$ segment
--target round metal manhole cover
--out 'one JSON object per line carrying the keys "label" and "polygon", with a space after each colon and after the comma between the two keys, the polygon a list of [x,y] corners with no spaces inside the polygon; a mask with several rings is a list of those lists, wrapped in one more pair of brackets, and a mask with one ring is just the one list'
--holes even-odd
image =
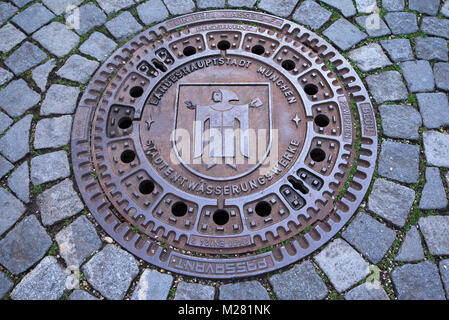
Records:
{"label": "round metal manhole cover", "polygon": [[221,279],[256,275],[281,268],[308,255],[325,243],[343,227],[361,203],[371,181],[377,154],[377,135],[374,111],[362,83],[348,62],[328,43],[303,27],[273,16],[251,12],[226,10],[201,12],[169,20],[140,34],[117,51],[93,77],[78,106],[72,136],[72,155],[73,167],[81,194],[97,221],[118,243],[144,260],[159,267],[190,276]]}

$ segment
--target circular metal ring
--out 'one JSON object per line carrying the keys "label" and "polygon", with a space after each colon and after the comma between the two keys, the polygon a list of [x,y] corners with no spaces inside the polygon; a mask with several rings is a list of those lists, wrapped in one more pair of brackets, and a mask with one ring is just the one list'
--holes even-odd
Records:
{"label": "circular metal ring", "polygon": [[144,31],[123,46],[104,63],[89,83],[77,108],[72,134],[72,163],[78,187],[86,204],[100,225],[122,246],[142,259],[161,268],[190,276],[219,279],[253,276],[278,269],[304,258],[332,238],[356,211],[369,187],[377,158],[377,132],[374,111],[366,90],[353,68],[330,44],[312,32],[287,20],[261,13],[229,10],[217,10],[195,13],[169,20]]}

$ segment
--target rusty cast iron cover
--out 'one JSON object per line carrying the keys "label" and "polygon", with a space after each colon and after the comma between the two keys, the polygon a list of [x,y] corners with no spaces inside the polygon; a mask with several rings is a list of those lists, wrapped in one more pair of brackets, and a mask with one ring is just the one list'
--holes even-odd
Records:
{"label": "rusty cast iron cover", "polygon": [[325,243],[343,227],[361,203],[371,180],[377,155],[377,132],[374,112],[365,88],[350,64],[327,42],[303,27],[273,16],[254,12],[223,10],[196,13],[176,18],[151,28],[134,38],[116,52],[93,77],[78,106],[72,136],[72,161],[79,189],[88,207],[99,223],[118,243],[142,259],[159,267],[190,276],[220,279],[253,276],[281,268],[308,255]]}

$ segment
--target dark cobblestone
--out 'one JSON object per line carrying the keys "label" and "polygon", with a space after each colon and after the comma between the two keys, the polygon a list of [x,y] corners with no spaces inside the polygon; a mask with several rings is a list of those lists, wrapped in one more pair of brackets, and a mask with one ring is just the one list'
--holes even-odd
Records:
{"label": "dark cobblestone", "polygon": [[113,52],[117,45],[114,41],[103,34],[99,32],[94,32],[89,38],[88,40],[84,42],[80,48],[80,52],[84,53],[84,54],[92,56],[98,60],[103,61]]}
{"label": "dark cobblestone", "polygon": [[377,221],[361,211],[354,220],[342,234],[342,237],[352,245],[360,252],[372,262],[376,264],[380,262],[393,243],[396,237],[396,232]]}
{"label": "dark cobblestone", "polygon": [[69,115],[60,117],[41,119],[37,124],[35,134],[34,145],[34,149],[55,148],[61,147],[68,144],[70,139],[70,130],[72,126],[72,117]]}
{"label": "dark cobblestone", "polygon": [[445,289],[447,298],[448,296],[449,298],[449,259],[444,260],[440,261],[439,266],[441,276]]}
{"label": "dark cobblestone", "polygon": [[45,230],[40,224],[36,217],[33,215],[25,218],[11,231],[0,241],[0,263],[12,273],[12,274],[17,275],[25,271],[42,258],[50,247],[52,243],[51,239]]}
{"label": "dark cobblestone", "polygon": [[5,60],[5,64],[17,75],[32,68],[37,65],[45,59],[47,55],[35,45],[29,42],[25,42]]}
{"label": "dark cobblestone", "polygon": [[15,224],[19,218],[23,215],[26,209],[24,205],[13,195],[3,188],[0,188],[0,206],[5,213],[0,215],[0,235],[1,235]]}
{"label": "dark cobblestone", "polygon": [[314,30],[316,30],[322,27],[329,20],[332,15],[332,13],[313,1],[307,0],[302,3],[298,8],[293,15],[293,20],[295,20],[302,24],[306,25],[310,27]]}
{"label": "dark cobblestone", "polygon": [[186,13],[193,12],[195,8],[195,4],[190,0],[165,0],[164,2],[171,14],[176,15],[184,14]]}
{"label": "dark cobblestone", "polygon": [[132,15],[128,12],[125,12],[109,21],[105,24],[106,27],[116,40],[121,41],[127,38],[136,33],[142,29],[142,27]]}
{"label": "dark cobblestone", "polygon": [[387,294],[379,282],[375,286],[370,283],[364,283],[350,290],[345,296],[345,300],[390,300]]}
{"label": "dark cobblestone", "polygon": [[53,84],[48,90],[40,111],[40,114],[44,116],[59,114],[69,114],[73,113],[75,109],[78,96],[80,92],[80,89],[76,87],[64,86],[65,85]]}
{"label": "dark cobblestone", "polygon": [[394,260],[397,261],[408,262],[412,262],[419,261],[424,259],[424,253],[422,245],[420,236],[416,226],[412,226],[410,230],[407,233],[405,237],[401,247],[397,255]]}
{"label": "dark cobblestone", "polygon": [[[0,272],[0,299],[2,299],[7,292],[13,287],[13,281],[6,276],[3,272]],[[1,5],[0,8],[1,10]]]}
{"label": "dark cobblestone", "polygon": [[425,92],[433,91],[435,86],[434,78],[432,68],[429,62],[424,60],[417,61],[411,61],[401,62],[400,66],[403,72],[404,77],[407,83],[408,88],[412,93]]}
{"label": "dark cobblestone", "polygon": [[7,182],[8,182],[8,186],[14,194],[16,194],[19,199],[25,203],[30,203],[30,192],[29,190],[30,186],[29,169],[28,162],[25,161],[13,172],[9,175]]}
{"label": "dark cobblestone", "polygon": [[3,134],[10,126],[13,122],[13,120],[4,113],[0,111],[0,134]]}
{"label": "dark cobblestone", "polygon": [[101,248],[101,242],[94,227],[85,216],[81,216],[68,226],[56,234],[55,238],[58,244],[61,257],[65,260],[67,266],[74,266],[78,267],[91,255],[97,250]]}
{"label": "dark cobblestone", "polygon": [[81,83],[86,83],[99,65],[99,63],[88,59],[83,57],[79,55],[72,55],[66,62],[56,73],[63,78],[73,81]]}
{"label": "dark cobblestone", "polygon": [[423,217],[419,219],[419,227],[424,236],[427,246],[429,250],[432,255],[449,255],[449,237],[447,236],[449,233],[449,216],[429,216],[427,217]]}
{"label": "dark cobblestone", "polygon": [[421,25],[421,30],[425,33],[429,35],[432,35],[442,37],[449,39],[449,21],[448,19],[444,19],[433,17],[423,17]]}
{"label": "dark cobblestone", "polygon": [[389,40],[381,40],[380,42],[383,47],[394,62],[400,62],[412,60],[414,59],[414,57],[409,39],[393,39]]}
{"label": "dark cobblestone", "polygon": [[420,37],[415,38],[416,52],[416,56],[418,59],[429,60],[444,61],[448,61],[448,48],[447,41],[441,38],[429,37],[426,38]]}
{"label": "dark cobblestone", "polygon": [[1,178],[6,175],[9,171],[13,169],[14,167],[10,162],[0,155],[0,178]]}
{"label": "dark cobblestone", "polygon": [[442,126],[449,125],[449,105],[448,100],[446,94],[442,93],[420,93],[422,94],[417,94],[417,98],[419,107],[423,120],[424,125],[428,128],[438,128]]}
{"label": "dark cobblestone", "polygon": [[0,29],[0,39],[2,39],[2,41],[0,41],[0,51],[3,52],[7,52],[23,41],[26,37],[26,35],[10,23],[8,23]]}
{"label": "dark cobblestone", "polygon": [[378,171],[381,176],[385,177],[406,183],[416,183],[419,177],[419,158],[420,152],[418,146],[388,141],[384,141],[381,147],[381,151],[379,156]]}
{"label": "dark cobblestone", "polygon": [[215,295],[215,288],[211,286],[194,283],[180,282],[177,287],[176,293],[174,299],[175,300],[213,300]]}
{"label": "dark cobblestone", "polygon": [[397,101],[404,100],[408,98],[408,94],[407,89],[402,80],[401,74],[396,71],[387,71],[378,74],[369,76],[365,79],[368,85],[368,87],[376,102],[379,103],[383,103],[389,101]]}
{"label": "dark cobblestone", "polygon": [[198,8],[202,9],[213,8],[224,8],[225,6],[225,0],[197,0],[196,3]]}
{"label": "dark cobblestone", "polygon": [[72,294],[70,295],[68,299],[71,300],[75,300],[79,301],[84,300],[98,300],[97,298],[91,295],[85,291],[83,290],[74,290]]}
{"label": "dark cobblestone", "polygon": [[108,0],[97,0],[98,3],[103,10],[109,15],[114,13],[122,9],[124,9],[134,5],[134,1],[132,0],[112,0],[114,1]]}
{"label": "dark cobblestone", "polygon": [[167,299],[168,294],[173,281],[173,277],[167,274],[161,273],[155,270],[146,269],[143,273],[135,290],[132,297],[132,300],[163,300]]}
{"label": "dark cobblestone", "polygon": [[13,120],[8,116],[4,113],[0,111],[0,135],[4,133],[9,127],[13,122]]}
{"label": "dark cobblestone", "polygon": [[45,154],[35,157],[31,160],[31,180],[34,185],[39,185],[47,182],[56,180],[62,178],[67,178],[70,174],[70,169],[67,155],[65,151],[56,151],[58,152],[49,153]]}
{"label": "dark cobblestone", "polygon": [[61,266],[57,262],[56,258],[50,256],[43,259],[32,271],[28,273],[14,289],[11,294],[11,298],[15,300],[57,300],[62,296],[66,287],[67,274]]}
{"label": "dark cobblestone", "polygon": [[382,6],[385,10],[390,11],[403,11],[405,7],[405,1],[403,0],[382,0]]}
{"label": "dark cobblestone", "polygon": [[373,12],[373,9],[375,5],[377,8],[377,4],[376,0],[355,0],[356,7],[358,12],[361,13],[369,13]]}
{"label": "dark cobblestone", "polygon": [[[92,3],[88,3],[79,8],[79,29],[74,30],[81,35],[86,33],[94,27],[103,25],[106,21],[106,15],[102,11],[102,10]],[[70,13],[66,15],[66,19],[72,14]]]}
{"label": "dark cobblestone", "polygon": [[393,65],[389,59],[385,54],[379,44],[373,43],[350,51],[348,57],[357,64],[357,65],[362,72],[367,72]]}
{"label": "dark cobblestone", "polygon": [[259,8],[277,16],[286,17],[290,15],[295,7],[297,1],[287,0],[261,0],[258,4],[258,8]]}
{"label": "dark cobblestone", "polygon": [[138,263],[134,256],[127,252],[109,243],[101,252],[97,254],[82,267],[83,272],[88,282],[105,297],[109,299],[116,300],[123,299],[124,296],[132,281],[137,275],[139,271],[138,267]]}
{"label": "dark cobblestone", "polygon": [[67,179],[40,194],[37,199],[37,204],[41,212],[42,223],[45,225],[51,225],[66,218],[73,216],[80,212],[84,207],[84,206],[73,187],[73,182],[69,179]]}
{"label": "dark cobblestone", "polygon": [[55,59],[50,59],[50,60],[43,64],[35,68],[32,72],[32,78],[33,80],[40,89],[41,91],[45,91],[45,90],[50,72],[56,67],[56,63]]}
{"label": "dark cobblestone", "polygon": [[257,281],[245,281],[241,282],[233,283],[222,285],[219,289],[219,300],[269,300],[269,296],[267,292],[263,286]]}
{"label": "dark cobblestone", "polygon": [[379,109],[382,121],[383,134],[389,137],[394,138],[416,140],[420,139],[418,131],[422,124],[421,114],[412,106],[396,105],[381,105]]}
{"label": "dark cobblestone", "polygon": [[342,13],[345,17],[351,17],[355,15],[356,14],[356,10],[355,8],[352,0],[323,0],[320,2],[322,2],[336,9]]}
{"label": "dark cobblestone", "polygon": [[297,264],[292,268],[280,274],[273,275],[269,280],[278,299],[287,300],[319,300],[323,299],[327,296],[328,292],[327,288],[323,281],[317,273],[312,263],[308,261],[306,261],[300,264]]}
{"label": "dark cobblestone", "polygon": [[445,298],[441,282],[437,268],[433,263],[426,261],[418,264],[409,264],[395,268],[391,275],[394,284],[398,293],[398,300],[444,300]]}
{"label": "dark cobblestone", "polygon": [[406,12],[390,12],[385,15],[385,19],[393,34],[397,35],[404,34],[409,34],[414,33],[418,31],[417,19],[415,14]]}
{"label": "dark cobblestone", "polygon": [[403,227],[412,207],[415,197],[415,191],[403,186],[384,179],[377,179],[374,183],[373,189],[368,199],[368,206],[369,210],[398,226]]}
{"label": "dark cobblestone", "polygon": [[29,87],[27,83],[22,79],[18,79],[10,82],[7,86],[0,91],[0,106],[12,117],[17,117],[23,115],[27,111],[37,104],[40,100],[40,95],[31,89]]}
{"label": "dark cobblestone", "polygon": [[149,24],[160,21],[168,17],[169,13],[165,6],[161,0],[151,0],[138,6],[137,9],[138,15],[141,21],[146,24]]}
{"label": "dark cobblestone", "polygon": [[42,28],[33,35],[33,39],[40,43],[40,44],[50,52],[58,57],[61,57],[68,54],[79,42],[79,36],[67,28],[66,25],[58,22],[54,22]]}
{"label": "dark cobblestone", "polygon": [[5,2],[1,2],[0,5],[0,25],[1,25],[5,22],[17,12],[18,10],[16,7],[9,3]]}
{"label": "dark cobblestone", "polygon": [[11,0],[13,3],[19,7],[23,7],[27,4],[33,1],[34,0]]}
{"label": "dark cobblestone", "polygon": [[434,68],[434,75],[437,88],[441,90],[448,91],[449,91],[449,64],[447,63],[435,63]]}
{"label": "dark cobblestone", "polygon": [[424,149],[428,165],[439,167],[444,167],[449,168],[449,135],[445,134],[435,131],[427,131],[423,133]]}
{"label": "dark cobblestone", "polygon": [[391,31],[386,24],[382,19],[379,19],[377,25],[377,20],[373,24],[371,16],[360,16],[355,18],[356,22],[362,27],[366,30],[367,34],[371,37],[379,37],[389,35],[391,34]]}
{"label": "dark cobblestone", "polygon": [[35,3],[18,14],[11,20],[22,28],[27,34],[31,34],[47,23],[56,16],[40,3]]}
{"label": "dark cobblestone", "polygon": [[233,8],[241,8],[239,7],[252,8],[256,4],[257,0],[228,0],[228,7]]}
{"label": "dark cobblestone", "polygon": [[14,163],[26,156],[30,150],[29,145],[30,131],[31,127],[32,115],[27,115],[22,119],[12,126],[0,140],[0,152],[10,161]]}
{"label": "dark cobblestone", "polygon": [[361,31],[347,20],[343,18],[341,18],[334,23],[327,29],[322,33],[327,37],[339,48],[344,51],[346,51],[368,37]]}
{"label": "dark cobblestone", "polygon": [[409,0],[409,9],[412,10],[422,13],[430,15],[436,15],[438,12],[440,4],[440,0]]}
{"label": "dark cobblestone", "polygon": [[366,277],[369,273],[369,264],[362,258],[358,252],[353,249],[350,245],[341,239],[336,239],[325,247],[319,254],[314,257],[319,266],[326,274],[333,285],[338,292],[343,292]]}
{"label": "dark cobblestone", "polygon": [[[14,76],[13,73],[12,73],[7,70],[0,67],[0,86],[10,81],[13,77]],[[2,126],[5,126],[2,124],[0,124],[0,134],[2,131]]]}
{"label": "dark cobblestone", "polygon": [[60,15],[66,12],[67,8],[70,6],[77,6],[83,2],[83,0],[42,0],[42,1],[46,7],[47,7],[57,15]]}
{"label": "dark cobblestone", "polygon": [[446,17],[449,18],[449,2],[447,1],[445,1],[441,8],[440,13]]}

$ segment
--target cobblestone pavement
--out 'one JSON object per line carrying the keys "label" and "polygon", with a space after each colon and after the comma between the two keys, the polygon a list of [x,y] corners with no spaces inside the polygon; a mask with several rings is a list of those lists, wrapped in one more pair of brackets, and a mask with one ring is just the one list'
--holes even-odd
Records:
{"label": "cobblestone pavement", "polygon": [[[2,0],[0,4],[0,243],[0,299],[350,299],[449,299],[449,213],[448,209],[449,179],[449,74],[448,51],[449,27],[449,1],[429,0],[304,0],[112,0]],[[117,48],[136,33],[173,16],[213,8],[250,9],[289,18],[314,30],[343,52],[364,81],[376,106],[380,145],[378,164],[370,192],[354,217],[340,233],[317,253],[280,272],[261,277],[224,283],[180,277],[142,262],[115,244],[98,226],[80,199],[72,174],[69,143],[73,114],[78,100],[90,78],[102,62]],[[70,30],[64,24],[65,17],[69,22],[75,11],[65,12],[68,5],[79,6],[80,24],[78,29]],[[377,4],[379,21],[368,10]]]}

